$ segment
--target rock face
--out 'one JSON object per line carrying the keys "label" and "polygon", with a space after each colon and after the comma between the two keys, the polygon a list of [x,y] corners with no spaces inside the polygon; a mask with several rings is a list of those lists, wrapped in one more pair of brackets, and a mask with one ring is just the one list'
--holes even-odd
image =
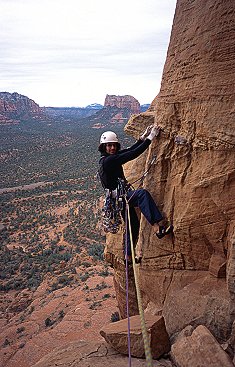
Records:
{"label": "rock face", "polygon": [[[174,225],[174,236],[158,240],[154,235],[151,227],[141,215],[140,232],[137,247],[143,249],[143,260],[138,270],[144,305],[153,304],[164,316],[168,333],[172,337],[186,326],[190,324],[196,327],[201,324],[205,325],[220,343],[229,338],[235,311],[235,154],[234,120],[235,116],[235,46],[235,0],[208,0],[203,6],[200,0],[178,0],[160,91],[147,112],[131,117],[126,127],[126,132],[137,138],[146,127],[152,123],[162,126],[164,130],[143,155],[126,166],[126,174],[130,182],[143,173],[154,155],[158,157],[145,179],[144,187],[150,191],[162,212]],[[121,271],[116,258],[121,256],[122,242],[122,234],[107,236],[106,259],[114,264],[116,282],[121,284]],[[121,310],[126,300],[120,292],[117,296]],[[133,305],[135,296],[133,292]]]}
{"label": "rock face", "polygon": [[138,101],[133,97],[129,95],[122,96],[110,95],[106,95],[104,106],[107,107],[117,107],[121,109],[127,108],[132,114],[136,114],[140,113],[140,105]]}
{"label": "rock face", "polygon": [[37,104],[32,100],[25,96],[16,93],[0,92],[0,123],[19,123],[21,118],[22,119],[34,118],[40,119],[43,115],[43,109]]}

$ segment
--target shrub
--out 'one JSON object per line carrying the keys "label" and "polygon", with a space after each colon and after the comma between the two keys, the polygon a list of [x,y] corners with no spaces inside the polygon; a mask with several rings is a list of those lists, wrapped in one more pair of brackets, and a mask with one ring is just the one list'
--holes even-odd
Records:
{"label": "shrub", "polygon": [[63,318],[65,314],[63,310],[62,309],[59,313],[59,318]]}
{"label": "shrub", "polygon": [[105,294],[104,294],[102,298],[105,299],[107,299],[111,297],[111,295],[107,293]]}
{"label": "shrub", "polygon": [[3,344],[3,347],[5,347],[11,344],[10,343],[10,342],[6,337]]}
{"label": "shrub", "polygon": [[105,269],[98,273],[98,275],[105,277],[109,276],[110,273],[109,272],[107,268],[105,268]]}
{"label": "shrub", "polygon": [[111,314],[111,322],[116,322],[120,320],[120,316],[118,312],[117,311]]}
{"label": "shrub", "polygon": [[93,310],[97,309],[97,307],[101,306],[101,302],[99,301],[95,301],[88,307]]}
{"label": "shrub", "polygon": [[88,248],[88,252],[89,256],[91,256],[96,260],[103,260],[104,257],[103,256],[104,250],[103,245],[97,244],[93,244],[95,245],[91,245],[93,246]]}
{"label": "shrub", "polygon": [[84,282],[85,281],[89,278],[89,274],[87,273],[80,275],[80,280]]}
{"label": "shrub", "polygon": [[107,288],[108,286],[103,280],[101,284],[97,284],[95,288],[95,289],[100,290]]}
{"label": "shrub", "polygon": [[53,325],[54,324],[54,320],[53,322],[49,317],[45,319],[45,326],[48,327]]}

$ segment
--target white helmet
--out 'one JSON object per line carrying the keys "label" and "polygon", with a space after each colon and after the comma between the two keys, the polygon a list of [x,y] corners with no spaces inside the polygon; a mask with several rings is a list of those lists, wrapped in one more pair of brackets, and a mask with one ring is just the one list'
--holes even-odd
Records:
{"label": "white helmet", "polygon": [[119,143],[118,138],[116,134],[117,133],[115,133],[111,131],[107,131],[103,133],[100,138],[100,144],[107,143]]}

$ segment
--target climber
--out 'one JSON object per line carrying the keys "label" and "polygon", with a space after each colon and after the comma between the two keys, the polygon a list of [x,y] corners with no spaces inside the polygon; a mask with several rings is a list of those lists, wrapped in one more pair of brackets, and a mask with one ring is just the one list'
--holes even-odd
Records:
{"label": "climber", "polygon": [[[149,126],[134,145],[126,149],[120,150],[121,147],[117,135],[111,131],[107,131],[102,134],[100,138],[100,144],[98,149],[102,155],[99,161],[100,168],[99,173],[102,186],[110,191],[116,190],[121,180],[126,189],[126,197],[129,207],[132,236],[135,244],[137,242],[139,231],[139,220],[134,207],[138,207],[147,220],[153,227],[157,237],[160,239],[167,235],[173,231],[173,225],[165,226],[160,223],[163,221],[163,217],[149,192],[145,189],[140,188],[136,190],[131,189],[124,175],[123,169],[122,165],[136,158],[144,152],[149,146],[154,138],[159,135],[161,128],[156,126]],[[127,255],[129,260],[131,261],[131,251],[129,231],[127,229]],[[124,203],[122,213],[122,217],[125,222],[125,200]]]}

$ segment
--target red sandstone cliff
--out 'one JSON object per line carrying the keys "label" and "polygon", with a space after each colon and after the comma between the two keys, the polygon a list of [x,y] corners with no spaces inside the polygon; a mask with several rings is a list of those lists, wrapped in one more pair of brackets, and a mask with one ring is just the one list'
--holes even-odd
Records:
{"label": "red sandstone cliff", "polygon": [[40,119],[43,115],[43,109],[37,104],[32,100],[25,96],[16,93],[0,92],[0,123],[19,123],[21,118],[22,119],[35,118]]}
{"label": "red sandstone cliff", "polygon": [[141,107],[138,101],[133,97],[129,95],[122,96],[110,95],[106,95],[104,104],[104,108],[101,109],[91,116],[89,118],[90,121],[94,121],[95,125],[93,126],[100,126],[96,124],[101,124],[101,126],[108,123],[127,123],[131,115],[140,113]]}
{"label": "red sandstone cliff", "polygon": [[140,113],[140,103],[133,97],[129,95],[122,96],[110,95],[106,95],[104,106],[106,107],[110,106],[111,107],[117,107],[121,109],[123,109],[125,108],[129,110],[131,114],[136,114]]}
{"label": "red sandstone cliff", "polygon": [[[151,227],[142,217],[139,240],[137,246],[143,249],[143,261],[138,270],[145,307],[163,313],[169,335],[173,337],[187,325],[205,325],[220,342],[230,340],[235,310],[235,212],[235,137],[234,133],[235,79],[235,2],[231,0],[214,0],[200,1],[178,0],[160,91],[147,112],[130,118],[125,130],[137,138],[147,125],[154,123],[163,127],[164,131],[151,145],[148,153],[126,166],[126,172],[130,182],[141,175],[148,165],[153,155],[157,154],[157,161],[152,167],[143,184],[150,191],[164,214],[175,225],[174,237],[158,240],[154,235]],[[125,277],[124,270],[119,260],[122,256],[122,234],[109,235],[107,239],[106,259],[114,264],[116,291],[121,312],[125,317]],[[131,286],[131,313],[137,313],[134,287]]]}

